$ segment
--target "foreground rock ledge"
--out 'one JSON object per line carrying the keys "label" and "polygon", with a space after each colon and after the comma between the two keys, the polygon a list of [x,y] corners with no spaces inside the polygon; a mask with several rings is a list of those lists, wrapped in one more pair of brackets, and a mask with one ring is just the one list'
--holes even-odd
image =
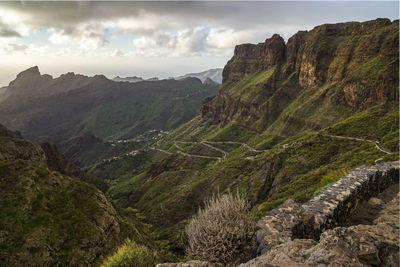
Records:
{"label": "foreground rock ledge", "polygon": [[400,225],[399,218],[400,192],[396,198],[386,204],[380,213],[378,218],[374,220],[373,225],[361,225],[346,227],[338,227],[327,231],[321,234],[319,242],[309,239],[295,239],[276,246],[272,248],[266,253],[246,263],[240,265],[240,267],[278,266],[399,266],[399,229]]}

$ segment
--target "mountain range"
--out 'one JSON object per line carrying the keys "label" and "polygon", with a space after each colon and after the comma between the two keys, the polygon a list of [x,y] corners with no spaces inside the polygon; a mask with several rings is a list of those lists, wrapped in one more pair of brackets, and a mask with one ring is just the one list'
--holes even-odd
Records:
{"label": "mountain range", "polygon": [[194,77],[199,79],[203,82],[207,80],[207,78],[208,78],[217,83],[221,84],[222,82],[222,70],[224,69],[218,68],[214,69],[212,69],[205,71],[197,73],[192,73],[186,74],[182,76],[175,77],[174,79],[178,79],[177,80],[189,77]]}
{"label": "mountain range", "polygon": [[[205,71],[197,73],[191,73],[176,77],[172,77],[168,79],[171,79],[180,80],[185,78],[192,77],[200,79],[203,83],[208,79],[220,84],[222,83],[222,69],[220,68],[215,68],[217,69],[212,69]],[[124,77],[122,77],[117,76],[112,79],[114,81],[129,82],[133,83],[141,81],[157,81],[158,79],[157,77],[146,79],[141,78],[136,76],[128,77],[122,78]]]}
{"label": "mountain range", "polygon": [[0,121],[9,128],[19,130],[24,137],[42,142],[48,142],[57,143],[65,153],[65,146],[71,147],[71,139],[81,136],[91,135],[98,138],[101,143],[103,139],[112,140],[133,138],[151,129],[160,129],[167,130],[172,129],[194,117],[200,107],[203,98],[214,95],[217,90],[217,84],[203,83],[197,78],[188,78],[177,80],[144,81],[135,83],[111,81],[102,75],[89,77],[72,73],[68,73],[54,79],[49,75],[40,73],[38,67],[33,67],[18,74],[15,80],[2,90],[0,97]]}
{"label": "mountain range", "polygon": [[[54,79],[48,75],[41,75],[37,67],[26,70],[0,92],[0,122],[17,133],[0,126],[0,166],[3,206],[1,219],[5,229],[2,260],[9,265],[28,262],[30,253],[38,264],[61,262],[72,265],[79,260],[95,265],[127,236],[150,247],[181,257],[185,250],[184,227],[206,199],[218,193],[236,192],[248,200],[255,216],[260,216],[290,199],[303,204],[356,166],[399,160],[399,22],[384,18],[370,21],[320,25],[309,31],[299,31],[286,41],[276,34],[259,44],[242,44],[235,47],[234,54],[222,70],[222,83],[219,87],[212,81],[189,77],[159,81],[121,82],[112,81],[101,75],[90,77],[69,73]],[[41,142],[55,142],[66,155],[65,159],[53,145],[24,140],[22,136]],[[152,236],[158,242],[151,241],[146,227],[151,224]],[[102,192],[87,183],[94,183]],[[22,225],[18,230],[11,225]]]}

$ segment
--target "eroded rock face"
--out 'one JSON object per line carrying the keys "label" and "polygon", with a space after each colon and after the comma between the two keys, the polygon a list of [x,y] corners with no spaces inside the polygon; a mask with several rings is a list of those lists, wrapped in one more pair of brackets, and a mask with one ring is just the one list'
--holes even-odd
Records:
{"label": "eroded rock face", "polygon": [[[374,105],[388,101],[396,101],[398,97],[398,72],[399,52],[398,21],[392,22],[388,19],[379,19],[365,22],[354,22],[334,24],[326,24],[316,27],[310,31],[301,31],[289,38],[287,43],[278,35],[274,35],[263,43],[255,44],[244,44],[236,46],[234,55],[228,62],[223,71],[223,83],[219,93],[212,101],[205,103],[201,109],[201,116],[223,125],[233,120],[258,126],[260,130],[264,130],[276,120],[281,110],[300,94],[304,90],[315,88],[316,91],[325,86],[332,87],[325,95],[336,95],[333,100],[339,105],[355,110],[362,110]],[[243,79],[252,74],[258,74],[267,70],[271,71],[269,78],[259,83],[255,82],[247,91],[235,96],[230,90],[248,86]],[[271,103],[278,101],[280,97],[284,97],[285,101],[274,107]],[[256,103],[257,107],[252,109],[248,107],[250,103]],[[225,114],[237,114],[229,117]]]}
{"label": "eroded rock face", "polygon": [[265,254],[239,266],[246,267],[250,267],[263,266],[267,264],[274,266],[378,266],[399,266],[399,244],[398,239],[400,226],[399,219],[399,208],[400,192],[396,198],[386,204],[380,213],[379,217],[374,220],[374,225],[359,225],[347,227],[338,227],[332,230],[328,230],[322,234],[318,243],[316,241],[308,239],[297,239],[289,241],[274,247]]}
{"label": "eroded rock face", "polygon": [[234,51],[234,55],[224,68],[223,73],[223,83],[231,81],[237,81],[250,73],[267,69],[277,64],[284,59],[285,51],[285,43],[282,37],[275,33],[271,38],[267,39],[264,43],[256,44],[247,44],[237,45]]}

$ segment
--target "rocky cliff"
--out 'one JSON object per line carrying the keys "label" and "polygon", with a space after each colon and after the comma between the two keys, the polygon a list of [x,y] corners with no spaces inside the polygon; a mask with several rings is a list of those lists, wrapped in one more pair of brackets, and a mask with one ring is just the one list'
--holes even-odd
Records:
{"label": "rocky cliff", "polygon": [[[296,121],[299,127],[315,129],[323,128],[326,124],[338,119],[345,112],[360,111],[379,103],[390,101],[396,101],[398,97],[398,67],[399,59],[398,42],[399,22],[387,19],[379,19],[371,21],[320,25],[309,31],[300,31],[287,40],[287,44],[277,33],[261,44],[243,44],[235,47],[234,56],[228,62],[223,71],[223,85],[215,98],[203,104],[201,114],[203,118],[209,118],[218,123],[226,124],[233,120],[252,124],[259,130],[265,130],[275,122],[280,121]],[[330,118],[324,122],[311,120],[305,121],[294,114],[281,114],[284,108],[290,105],[298,96],[319,92],[314,100],[314,110],[327,105],[340,105],[342,110],[335,118]],[[321,101],[322,97],[329,97],[330,101]],[[306,115],[313,115],[313,110],[308,110]]]}

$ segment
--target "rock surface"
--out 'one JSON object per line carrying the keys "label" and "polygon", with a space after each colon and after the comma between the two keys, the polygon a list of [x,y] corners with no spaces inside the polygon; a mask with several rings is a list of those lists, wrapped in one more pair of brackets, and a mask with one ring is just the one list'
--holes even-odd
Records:
{"label": "rock surface", "polygon": [[[257,223],[256,240],[256,251],[257,255],[263,254],[267,252],[272,248],[278,245],[296,238],[308,238],[318,240],[321,233],[328,229],[333,228],[345,222],[350,217],[358,203],[365,201],[378,194],[398,181],[399,177],[399,162],[391,162],[368,167],[363,166],[356,168],[333,184],[325,190],[307,202],[300,206],[290,199],[276,209],[271,211]],[[374,198],[370,201],[374,202]]]}
{"label": "rock surface", "polygon": [[322,234],[319,242],[308,239],[297,239],[289,241],[274,247],[265,254],[258,257],[244,264],[240,265],[241,267],[276,266],[399,266],[399,241],[398,241],[400,225],[399,218],[400,192],[393,200],[386,204],[380,213],[378,218],[374,220],[373,225],[359,225],[347,227],[338,227],[327,231]]}
{"label": "rock surface", "polygon": [[224,265],[212,263],[204,261],[192,260],[193,261],[174,263],[167,263],[157,264],[156,267],[221,267]]}

